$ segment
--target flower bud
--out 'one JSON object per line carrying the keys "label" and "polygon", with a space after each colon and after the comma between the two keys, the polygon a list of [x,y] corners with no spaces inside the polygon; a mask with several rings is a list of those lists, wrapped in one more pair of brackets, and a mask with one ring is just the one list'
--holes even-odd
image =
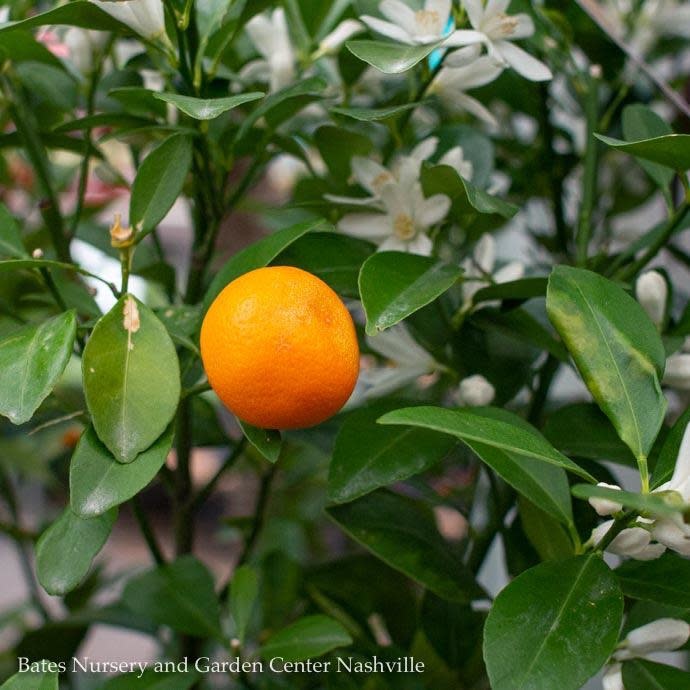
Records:
{"label": "flower bud", "polygon": [[44,257],[44,253],[42,249],[41,248],[37,248],[33,250],[32,254],[32,258],[38,260],[43,258]]}
{"label": "flower bud", "polygon": [[622,664],[616,663],[607,668],[602,678],[602,682],[603,690],[626,690],[623,684],[622,671]]}
{"label": "flower bud", "polygon": [[690,637],[690,624],[681,619],[662,618],[635,629],[629,633],[623,643],[623,652],[636,657],[646,655],[655,652],[672,651],[684,645]]}
{"label": "flower bud", "polygon": [[668,288],[665,278],[657,271],[648,271],[639,277],[636,286],[636,298],[652,321],[657,327],[661,326],[665,317],[668,294]]}
{"label": "flower bud", "polygon": [[[636,557],[639,554],[644,554],[650,545],[651,537],[649,531],[641,527],[633,527],[631,528],[623,529],[612,541],[607,547],[607,551],[622,556]],[[596,546],[602,541],[614,523],[614,520],[608,520],[597,527],[593,530],[590,538],[592,543]]]}
{"label": "flower bud", "polygon": [[167,38],[165,31],[165,22],[163,4],[161,0],[89,0],[101,9],[119,21],[126,25],[135,32],[146,39],[151,40],[162,37]]}
{"label": "flower bud", "polygon": [[[599,498],[593,498],[588,498],[588,501],[598,514],[603,517],[615,514],[622,510],[622,505],[609,499]],[[615,490],[621,490],[620,486],[599,482],[597,486]]]}
{"label": "flower bud", "polygon": [[665,518],[656,521],[653,528],[653,534],[655,539],[662,544],[682,555],[690,556],[690,528],[683,523],[681,518],[681,524],[669,518]]}
{"label": "flower bud", "polygon": [[474,375],[464,379],[460,382],[456,397],[457,402],[462,406],[477,407],[489,405],[494,400],[495,394],[495,390],[493,386],[486,378],[481,375]]}
{"label": "flower bud", "polygon": [[664,376],[663,383],[674,388],[681,390],[690,390],[690,354],[674,354],[667,358]]}

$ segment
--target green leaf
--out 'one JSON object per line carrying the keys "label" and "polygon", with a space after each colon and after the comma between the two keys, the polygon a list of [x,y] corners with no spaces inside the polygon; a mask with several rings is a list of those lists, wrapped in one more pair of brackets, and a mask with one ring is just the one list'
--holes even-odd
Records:
{"label": "green leaf", "polygon": [[[32,62],[50,65],[64,71],[64,65],[44,44],[36,40],[28,31],[16,28],[16,25],[10,24],[0,28],[0,61],[10,60],[15,64],[26,62]],[[23,140],[19,136],[18,143],[23,146]]]}
{"label": "green leaf", "polygon": [[17,29],[31,29],[37,27],[55,25],[64,25],[103,31],[125,31],[132,33],[126,26],[115,19],[91,2],[82,0],[76,0],[67,4],[33,16],[27,19],[0,27],[0,34]]}
{"label": "green leaf", "polygon": [[352,639],[343,626],[334,619],[321,615],[316,615],[303,618],[286,628],[274,634],[260,650],[262,657],[268,659],[280,657],[287,662],[296,662],[322,656],[332,650],[352,644]]}
{"label": "green leaf", "polygon": [[623,681],[625,690],[679,690],[690,687],[690,673],[681,669],[643,659],[633,659],[623,663]]}
{"label": "green leaf", "polygon": [[345,128],[329,125],[325,125],[318,128],[314,134],[314,142],[333,180],[340,186],[346,183],[351,176],[351,168],[352,160],[355,156],[366,157],[371,153],[372,143],[370,139],[362,134]]}
{"label": "green leaf", "polygon": [[179,365],[175,348],[165,328],[150,309],[131,295],[125,295],[117,303],[96,325],[84,351],[82,364],[85,396],[94,427],[101,440],[119,462],[130,462],[161,436],[174,416],[180,395],[180,380]]}
{"label": "green leaf", "polygon": [[[573,525],[573,519],[569,485],[565,470],[525,455],[496,447],[490,444],[469,440],[465,440],[467,444],[483,462],[490,467],[519,493],[540,507],[543,511],[562,524]],[[492,408],[480,409],[474,410],[478,415],[512,424],[519,424],[528,433],[533,435],[537,442],[544,442],[543,438],[536,429],[511,413],[501,409]]]}
{"label": "green leaf", "polygon": [[502,300],[511,301],[522,301],[545,296],[547,288],[548,282],[547,278],[535,277],[491,285],[481,289],[476,292],[473,299],[474,304],[478,304],[485,301]]}
{"label": "green leaf", "polygon": [[260,119],[265,117],[270,127],[275,128],[283,121],[297,112],[308,103],[321,96],[327,84],[321,77],[310,77],[271,94],[267,97],[245,118],[236,135],[235,139],[236,143],[243,139]]}
{"label": "green leaf", "polygon": [[494,411],[495,418],[487,416],[487,411],[494,408],[470,409],[449,409],[427,406],[401,409],[389,413],[380,418],[379,423],[384,424],[417,426],[430,429],[455,436],[468,444],[475,443],[484,444],[517,456],[529,458],[565,469],[591,482],[596,481],[590,474],[553,448],[536,429],[527,430],[523,420],[506,411]]}
{"label": "green leaf", "polygon": [[366,241],[333,232],[312,232],[302,237],[290,246],[277,257],[275,264],[295,266],[314,274],[325,282],[337,293],[351,298],[359,298],[358,279],[362,264],[374,253],[375,246]]}
{"label": "green leaf", "polygon": [[[58,671],[53,672],[21,672],[14,675],[1,685],[0,690],[58,690]],[[46,660],[37,663],[44,665],[52,663]]]}
{"label": "green leaf", "polygon": [[280,431],[263,429],[251,425],[237,418],[237,421],[247,439],[269,462],[274,463],[278,461],[282,448],[282,437]]}
{"label": "green leaf", "polygon": [[86,518],[97,516],[116,506],[120,505],[134,496],[151,482],[165,462],[173,441],[173,430],[172,426],[158,441],[137,457],[136,462],[125,464],[118,462],[101,443],[92,427],[89,427],[82,436],[73,453],[70,465],[70,498],[72,510],[81,517]]}
{"label": "green leaf", "polygon": [[424,192],[427,197],[437,194],[444,194],[452,199],[459,213],[465,214],[470,213],[493,214],[505,219],[510,219],[519,211],[518,207],[497,197],[491,195],[475,186],[470,182],[461,177],[455,169],[446,165],[435,165],[424,162],[421,173],[421,180]]}
{"label": "green leaf", "polygon": [[573,555],[573,544],[564,527],[555,519],[525,498],[521,496],[519,500],[519,511],[520,519],[524,533],[543,561],[557,561],[564,560]]}
{"label": "green leaf", "polygon": [[76,335],[76,319],[74,311],[68,311],[38,325],[31,324],[21,328],[0,341],[0,414],[9,418],[11,422],[18,425],[29,421],[39,406],[52,391],[62,374],[71,356]]}
{"label": "green leaf", "polygon": [[544,563],[523,573],[510,583],[496,598],[486,622],[484,640],[484,657],[493,690],[521,690],[543,688],[557,688],[577,690],[605,664],[616,645],[623,614],[623,597],[613,573],[598,555],[586,555],[555,563]]}
{"label": "green leaf", "polygon": [[230,597],[229,604],[230,612],[234,621],[236,634],[241,643],[244,643],[247,628],[259,594],[259,582],[258,575],[252,567],[246,565],[238,568],[233,574],[230,589]]}
{"label": "green leaf", "polygon": [[690,423],[690,407],[676,420],[661,448],[657,462],[654,467],[652,479],[651,488],[655,489],[667,482],[671,479],[675,469],[683,438]]}
{"label": "green leaf", "polygon": [[455,444],[454,440],[427,430],[411,428],[401,431],[393,427],[382,427],[375,422],[381,410],[377,408],[359,410],[348,417],[342,426],[336,438],[328,479],[328,495],[330,500],[336,503],[348,502],[374,490],[405,479],[422,472],[439,462],[447,455]]}
{"label": "green leaf", "polygon": [[689,505],[676,502],[674,498],[666,501],[663,494],[640,494],[598,486],[584,485],[577,485],[572,488],[573,495],[584,500],[591,498],[601,498],[614,501],[624,506],[650,515],[661,516],[671,516],[680,512],[684,512],[690,509]]}
{"label": "green leaf", "polygon": [[183,134],[175,134],[164,141],[151,152],[139,167],[133,184],[130,205],[130,224],[136,229],[138,240],[156,227],[172,207],[181,192],[192,162],[192,143],[190,138]]}
{"label": "green leaf", "polygon": [[330,226],[322,219],[317,219],[300,223],[281,230],[270,235],[244,249],[231,258],[218,272],[211,283],[204,297],[203,304],[203,313],[207,311],[213,301],[228,284],[238,277],[252,270],[266,266],[291,244],[307,233],[319,229],[323,230]]}
{"label": "green leaf", "polygon": [[220,626],[220,607],[214,589],[214,583],[211,574],[202,563],[192,556],[185,556],[172,563],[157,567],[129,580],[123,593],[123,601],[130,609],[148,617],[159,625],[165,625],[179,632],[198,637],[212,637],[222,641],[223,635]]}
{"label": "green leaf", "polygon": [[462,275],[462,270],[457,266],[439,263],[431,258],[400,252],[380,252],[372,255],[362,266],[359,278],[359,286],[361,297],[367,320],[366,331],[368,335],[373,335],[398,323],[413,313],[432,302],[456,283]]}
{"label": "green leaf", "polygon": [[348,50],[361,60],[387,74],[398,74],[409,70],[427,57],[439,47],[440,43],[417,46],[411,46],[388,42],[365,40],[347,41],[346,46]]}
{"label": "green leaf", "polygon": [[666,552],[660,558],[650,561],[627,560],[615,571],[624,594],[629,598],[641,600],[688,609],[690,608],[690,591],[687,584],[690,580],[690,561],[670,552]]}
{"label": "green leaf", "polygon": [[408,103],[395,106],[380,108],[337,107],[331,107],[331,112],[363,122],[375,122],[394,118],[408,111],[416,108],[420,104],[416,103]]}
{"label": "green leaf", "polygon": [[15,258],[23,258],[28,256],[22,241],[20,228],[15,219],[4,204],[0,203],[0,256]]}
{"label": "green leaf", "polygon": [[265,94],[261,92],[253,92],[229,97],[210,99],[204,99],[185,96],[173,93],[155,93],[153,97],[172,104],[180,111],[197,120],[212,120],[224,113],[243,104],[263,98]]}
{"label": "green leaf", "polygon": [[126,117],[134,115],[142,117],[148,117],[152,114],[159,118],[165,118],[167,108],[163,102],[155,97],[157,92],[139,86],[124,86],[111,89],[108,93],[108,98],[116,99],[124,108]]}
{"label": "green leaf", "polygon": [[545,436],[558,450],[567,455],[599,461],[604,460],[634,467],[636,462],[630,450],[622,441],[608,419],[594,403],[576,403],[561,408],[553,412],[548,418],[543,431]]}
{"label": "green leaf", "polygon": [[[672,134],[672,129],[662,118],[649,108],[640,104],[633,104],[626,107],[623,111],[622,123],[624,136],[629,141],[642,140],[650,138]],[[674,177],[674,171],[670,168],[643,160],[639,163],[658,186],[663,190],[667,190]]]}
{"label": "green leaf", "polygon": [[612,422],[619,435],[638,459],[649,454],[663,421],[667,405],[660,386],[660,378],[665,366],[665,352],[658,332],[638,303],[614,283],[589,271],[559,265],[551,274],[547,296],[547,310],[549,317],[570,352],[583,379],[596,401]]}
{"label": "green leaf", "polygon": [[348,535],[394,569],[398,570],[444,599],[463,602],[469,601],[481,592],[472,575],[450,549],[448,544],[438,532],[432,511],[424,504],[384,490],[378,490],[347,504],[328,508],[327,513]]}
{"label": "green leaf", "polygon": [[679,172],[690,170],[690,135],[684,134],[674,134],[650,138],[632,142],[627,142],[597,134],[598,139],[609,146],[628,154],[670,168]]}
{"label": "green leaf", "polygon": [[84,580],[95,557],[100,551],[109,536],[117,516],[117,509],[113,509],[101,516],[90,519],[84,519],[78,516],[68,507],[62,514],[40,537],[36,546],[36,569],[39,582],[49,594],[61,596],[74,589]]}
{"label": "green leaf", "polygon": [[150,668],[141,675],[138,671],[117,676],[109,680],[102,686],[101,690],[189,690],[200,681],[200,674],[195,671],[162,673]]}

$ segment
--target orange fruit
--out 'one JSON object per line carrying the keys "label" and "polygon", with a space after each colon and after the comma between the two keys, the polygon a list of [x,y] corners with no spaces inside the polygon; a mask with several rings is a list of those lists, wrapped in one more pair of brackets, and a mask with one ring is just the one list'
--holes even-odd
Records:
{"label": "orange fruit", "polygon": [[350,314],[336,293],[315,275],[294,267],[269,267],[248,272],[227,285],[210,307],[203,321],[200,338],[202,361],[211,386],[227,408],[243,421],[262,428],[293,429],[313,426],[331,417],[344,405],[353,391],[359,371],[359,351],[355,328]]}

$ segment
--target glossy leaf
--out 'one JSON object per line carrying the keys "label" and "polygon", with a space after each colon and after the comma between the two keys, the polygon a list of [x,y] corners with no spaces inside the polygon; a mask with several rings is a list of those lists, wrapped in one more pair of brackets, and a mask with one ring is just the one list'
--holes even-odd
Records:
{"label": "glossy leaf", "polygon": [[165,462],[173,441],[173,431],[172,427],[157,441],[149,448],[137,457],[136,462],[125,464],[118,462],[101,442],[92,427],[89,427],[82,436],[73,453],[70,465],[70,498],[72,510],[82,517],[87,518],[100,515],[115,506],[120,505],[134,496],[152,481]]}
{"label": "glossy leaf", "polygon": [[245,565],[238,568],[233,574],[230,589],[230,612],[234,621],[236,634],[241,643],[244,643],[245,635],[259,592],[259,582],[257,574],[253,568]]}
{"label": "glossy leaf", "polygon": [[359,278],[359,288],[367,319],[366,334],[373,335],[394,325],[433,301],[453,286],[461,276],[462,272],[459,266],[439,263],[430,258],[401,252],[380,252],[372,255],[362,266]]}
{"label": "glossy leaf", "polygon": [[408,478],[424,471],[441,461],[450,451],[455,444],[454,439],[423,429],[410,428],[401,431],[393,427],[382,427],[375,422],[380,413],[378,409],[362,409],[350,415],[341,428],[336,439],[329,471],[328,486],[329,499],[336,503],[343,503],[357,498],[374,490]]}
{"label": "glossy leaf", "polygon": [[[32,672],[21,672],[14,675],[0,686],[0,690],[58,690],[58,671],[53,672],[40,672],[36,673]],[[49,663],[46,659],[43,663]]]}
{"label": "glossy leaf", "polygon": [[20,228],[17,222],[5,205],[0,203],[0,256],[12,258],[23,258],[28,255],[23,245]]}
{"label": "glossy leaf", "polygon": [[76,319],[74,311],[69,311],[37,325],[32,324],[21,328],[0,341],[0,414],[7,417],[15,424],[22,424],[30,420],[39,406],[52,391],[62,374],[71,356],[76,335]]}
{"label": "glossy leaf", "polygon": [[[629,141],[639,140],[672,134],[672,129],[662,118],[649,108],[640,104],[634,104],[626,107],[623,112],[622,122],[625,139]],[[668,188],[674,177],[674,169],[644,160],[640,160],[640,164],[658,186],[664,191]]]}
{"label": "glossy leaf", "polygon": [[665,366],[665,353],[658,332],[638,303],[618,286],[598,275],[585,270],[559,266],[551,274],[547,296],[547,309],[549,318],[560,334],[588,388],[601,408],[608,416],[621,438],[637,458],[647,457],[663,422],[666,409],[666,401],[661,390],[660,378]]}
{"label": "glossy leaf", "polygon": [[493,214],[505,219],[510,219],[517,213],[518,207],[497,197],[491,195],[461,177],[455,169],[446,165],[434,165],[426,163],[422,165],[421,178],[424,192],[427,197],[437,194],[444,194],[452,199],[459,212],[464,214],[469,213]]}
{"label": "glossy leaf", "polygon": [[548,282],[547,278],[535,277],[532,277],[504,283],[499,283],[482,288],[475,293],[473,300],[475,304],[498,299],[509,301],[522,301],[545,296],[547,288]]}
{"label": "glossy leaf", "polygon": [[123,600],[130,609],[146,616],[159,625],[166,625],[179,632],[200,637],[212,637],[222,641],[223,637],[220,627],[220,607],[215,593],[213,578],[205,566],[193,556],[185,556],[173,562],[150,570],[129,580],[123,593]]}
{"label": "glossy leaf", "polygon": [[632,142],[627,142],[601,135],[596,135],[599,140],[616,149],[642,159],[682,172],[690,170],[690,135],[684,134],[671,134]]}
{"label": "glossy leaf", "polygon": [[439,43],[412,46],[389,42],[366,40],[347,41],[346,46],[348,50],[361,60],[381,71],[388,74],[398,74],[409,70],[427,57],[438,47]]}
{"label": "glossy leaf", "polygon": [[84,519],[78,516],[68,507],[62,514],[41,536],[36,545],[36,569],[39,582],[49,594],[61,596],[76,588],[87,575],[93,560],[100,551],[109,536],[117,516],[117,509],[113,509],[101,516],[89,519]]}
{"label": "glossy leaf", "polygon": [[187,115],[197,120],[213,120],[222,114],[243,104],[263,98],[265,94],[261,92],[252,92],[229,97],[210,99],[204,99],[185,96],[173,93],[154,93],[155,98],[170,103]]}
{"label": "glossy leaf", "polygon": [[332,107],[330,112],[364,122],[374,122],[381,121],[396,117],[404,113],[417,107],[418,103],[409,103],[395,106],[380,108],[337,107]]}
{"label": "glossy leaf", "polygon": [[322,656],[332,650],[352,644],[352,639],[343,626],[334,619],[321,615],[316,615],[303,618],[286,628],[274,634],[259,651],[264,659],[272,659],[280,657],[287,662],[295,662]]}
{"label": "glossy leaf", "polygon": [[524,532],[530,543],[543,561],[555,561],[564,560],[573,555],[573,545],[571,539],[565,529],[561,524],[542,509],[521,496],[519,500],[519,509],[520,521]]}
{"label": "glossy leaf", "polygon": [[38,27],[56,25],[64,25],[103,31],[130,31],[127,27],[92,3],[85,0],[74,0],[74,1],[33,16],[27,19],[0,27],[0,34],[11,30],[24,29],[30,29]]}
{"label": "glossy leaf", "polygon": [[625,690],[679,690],[690,687],[690,673],[681,669],[643,659],[634,659],[624,662],[622,671]]}
{"label": "glossy leaf", "polygon": [[513,415],[505,410],[500,414],[500,418],[487,417],[486,410],[460,409],[450,409],[427,406],[405,408],[386,414],[378,421],[382,424],[417,426],[452,435],[468,443],[480,443],[522,457],[531,458],[538,461],[563,468],[594,483],[592,476],[569,459],[554,449],[536,429],[527,430],[524,426],[524,421],[516,417],[508,422]]}
{"label": "glossy leaf", "polygon": [[623,597],[613,574],[599,556],[591,554],[555,563],[542,564],[523,573],[504,588],[495,600],[486,622],[484,638],[484,657],[493,690],[515,690],[559,687],[565,690],[577,690],[605,664],[616,645],[623,614]]}
{"label": "glossy leaf", "polygon": [[203,304],[203,312],[205,313],[211,304],[224,288],[228,284],[241,275],[255,269],[265,266],[278,256],[287,247],[305,234],[319,229],[324,230],[329,226],[323,219],[316,219],[294,225],[276,232],[262,239],[236,254],[218,271],[204,297]]}
{"label": "glossy leaf", "polygon": [[690,591],[687,584],[690,579],[690,561],[674,553],[666,551],[660,558],[650,561],[627,560],[615,570],[621,587],[625,595],[630,598],[653,602],[659,605],[668,605],[686,609],[690,609]]}
{"label": "glossy leaf", "polygon": [[180,395],[179,365],[174,346],[165,328],[150,309],[131,295],[125,295],[117,303],[97,324],[85,348],[82,365],[86,400],[94,428],[101,440],[119,462],[130,462],[162,435],[175,413]]}
{"label": "glossy leaf", "polygon": [[411,499],[386,491],[380,490],[343,505],[331,507],[327,511],[330,517],[351,537],[387,564],[423,585],[439,596],[448,600],[466,602],[481,593],[471,574],[454,554],[438,532],[433,514],[427,506]]}
{"label": "glossy leaf", "polygon": [[190,138],[183,134],[174,134],[165,140],[150,153],[139,167],[132,188],[130,207],[130,223],[135,229],[139,238],[152,231],[171,209],[181,192],[192,162],[192,143]]}
{"label": "glossy leaf", "polygon": [[274,463],[278,461],[282,448],[283,441],[280,431],[264,429],[259,428],[237,419],[237,421],[247,439],[269,462]]}
{"label": "glossy leaf", "polygon": [[676,502],[674,493],[674,498],[665,501],[664,494],[640,494],[598,486],[584,485],[575,485],[572,490],[573,495],[584,500],[591,498],[600,498],[614,501],[624,506],[650,515],[661,516],[670,516],[690,509],[690,505],[684,504],[680,501]]}

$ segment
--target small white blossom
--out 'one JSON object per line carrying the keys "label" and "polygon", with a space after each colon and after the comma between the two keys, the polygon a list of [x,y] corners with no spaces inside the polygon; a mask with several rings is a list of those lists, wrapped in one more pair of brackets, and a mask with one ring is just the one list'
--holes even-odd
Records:
{"label": "small white blossom", "polygon": [[662,274],[657,271],[652,270],[646,272],[638,278],[636,285],[636,298],[654,324],[658,327],[662,325],[665,317],[668,294],[668,286]]}
{"label": "small white blossom", "polygon": [[[622,509],[622,505],[609,499],[597,498],[589,498],[588,500],[590,504],[599,516],[608,516],[620,512]],[[599,482],[597,486],[615,490],[621,490],[620,486]]]}
{"label": "small white blossom", "polygon": [[[627,528],[618,533],[607,547],[607,551],[622,556],[627,556],[636,558],[640,555],[644,555],[649,546],[652,538],[650,532],[643,527],[634,526],[636,527]],[[592,530],[590,540],[594,546],[597,546],[604,538],[614,523],[612,519],[601,524]],[[648,560],[644,557],[639,560]]]}
{"label": "small white blossom", "polygon": [[154,40],[160,38],[168,39],[165,30],[165,20],[162,0],[89,0],[101,9],[129,27],[136,33],[148,40]]}
{"label": "small white blossom", "polygon": [[277,8],[271,13],[265,13],[254,16],[246,25],[247,32],[257,51],[262,55],[261,59],[252,61],[243,67],[239,76],[246,82],[256,81],[267,82],[271,91],[278,91],[294,82],[296,75],[296,58],[290,36],[284,8]]}
{"label": "small white blossom", "polygon": [[455,112],[467,112],[492,125],[497,125],[496,120],[489,110],[480,102],[466,93],[470,89],[481,87],[495,80],[501,73],[503,69],[502,65],[492,58],[484,56],[467,65],[459,67],[443,67],[430,86],[429,92],[438,96],[446,107]]}
{"label": "small white blossom", "polygon": [[645,656],[652,653],[676,650],[685,644],[690,638],[690,625],[683,620],[670,618],[662,618],[630,631],[614,656],[619,660],[623,660]]}
{"label": "small white blossom", "polygon": [[447,46],[464,46],[476,44],[486,44],[490,56],[506,65],[510,66],[522,76],[533,81],[545,81],[552,79],[552,73],[547,66],[516,45],[512,41],[526,38],[533,35],[535,29],[532,19],[526,14],[508,15],[506,12],[511,0],[488,0],[485,5],[483,0],[463,0],[473,30],[456,30],[446,41]]}
{"label": "small white blossom", "polygon": [[426,0],[424,8],[416,11],[401,0],[383,0],[379,5],[379,11],[388,21],[367,15],[361,17],[362,21],[373,30],[378,33],[401,43],[411,45],[436,43],[448,34],[448,22],[451,15],[451,0]]}
{"label": "small white blossom", "polygon": [[478,374],[463,379],[460,383],[455,397],[460,406],[479,407],[490,405],[493,401],[495,397],[495,387],[483,376]]}

